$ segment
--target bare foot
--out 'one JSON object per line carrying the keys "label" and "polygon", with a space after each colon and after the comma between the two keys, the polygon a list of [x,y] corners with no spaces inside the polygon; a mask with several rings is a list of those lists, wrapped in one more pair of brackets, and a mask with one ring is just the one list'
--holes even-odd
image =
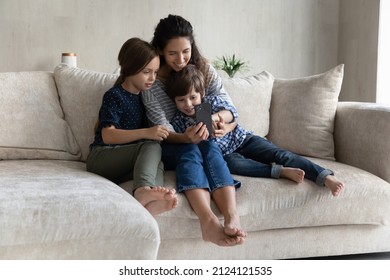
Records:
{"label": "bare foot", "polygon": [[338,196],[343,189],[344,189],[344,183],[338,180],[335,176],[331,175],[328,175],[325,179],[325,186],[329,188],[331,191],[333,196]]}
{"label": "bare foot", "polygon": [[170,210],[177,207],[178,202],[178,198],[175,190],[159,186],[151,187],[146,186],[142,187],[136,189],[134,193],[134,197],[154,216],[159,214]]}
{"label": "bare foot", "polygon": [[173,198],[174,199],[166,200],[156,200],[151,202],[144,206],[153,216],[155,216],[173,209],[177,207],[178,203],[178,198],[176,194]]}
{"label": "bare foot", "polygon": [[247,235],[247,234],[243,229],[242,231],[238,215],[233,215],[233,216],[225,218],[224,229],[224,233],[229,236],[232,237],[241,237],[241,241],[244,242]]}
{"label": "bare foot", "polygon": [[304,171],[298,168],[282,167],[280,177],[288,179],[293,181],[297,183],[302,183],[304,179],[305,173]]}
{"label": "bare foot", "polygon": [[225,233],[224,228],[216,217],[213,219],[203,222],[201,222],[201,226],[202,236],[203,240],[211,242],[219,246],[227,247],[228,246],[233,246],[241,244],[244,242],[244,238],[239,236],[230,236]]}
{"label": "bare foot", "polygon": [[157,200],[168,200],[172,199],[175,194],[175,190],[159,186],[153,187],[146,186],[144,187],[140,187],[136,189],[134,193],[134,197],[144,206],[150,202]]}

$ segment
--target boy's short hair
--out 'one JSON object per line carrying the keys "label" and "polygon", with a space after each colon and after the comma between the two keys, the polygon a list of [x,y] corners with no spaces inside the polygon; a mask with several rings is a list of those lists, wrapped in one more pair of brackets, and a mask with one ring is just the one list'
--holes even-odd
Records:
{"label": "boy's short hair", "polygon": [[202,98],[204,97],[205,93],[205,87],[204,76],[201,71],[197,69],[195,65],[189,64],[180,71],[178,72],[172,72],[170,77],[167,82],[167,93],[169,97],[173,100],[178,96],[183,96],[187,94],[191,90],[194,88],[195,91],[200,93]]}

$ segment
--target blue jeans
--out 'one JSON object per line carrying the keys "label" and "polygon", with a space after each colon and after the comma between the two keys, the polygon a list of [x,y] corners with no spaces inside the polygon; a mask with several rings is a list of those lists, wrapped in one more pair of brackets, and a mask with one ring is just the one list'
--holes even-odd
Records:
{"label": "blue jeans", "polygon": [[221,187],[236,185],[232,177],[218,145],[213,142],[215,141],[203,141],[199,144],[182,144],[162,143],[162,159],[166,170],[176,170],[176,179],[178,192],[182,192],[187,190],[199,188],[207,189],[211,192]]}
{"label": "blue jeans", "polygon": [[318,165],[305,158],[286,150],[280,148],[268,140],[259,136],[253,135],[248,135],[242,145],[233,153],[224,156],[231,173],[234,174],[255,177],[279,178],[280,176],[282,166],[287,167],[299,168],[304,170],[306,178],[321,186],[324,186],[325,177],[329,175],[333,175],[333,172]]}

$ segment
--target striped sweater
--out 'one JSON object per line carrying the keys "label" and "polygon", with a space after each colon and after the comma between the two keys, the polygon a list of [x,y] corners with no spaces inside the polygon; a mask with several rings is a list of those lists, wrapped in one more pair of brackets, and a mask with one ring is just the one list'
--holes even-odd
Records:
{"label": "striped sweater", "polygon": [[[165,125],[170,131],[174,131],[174,129],[170,123],[171,120],[175,114],[177,109],[174,101],[170,99],[166,92],[166,87],[160,80],[156,80],[152,87],[142,93],[142,99],[145,106],[148,119],[151,126],[158,125]],[[234,106],[230,97],[224,88],[222,82],[222,80],[213,66],[209,65],[208,72],[206,80],[210,81],[206,89],[205,95],[217,95],[221,97],[221,98]]]}

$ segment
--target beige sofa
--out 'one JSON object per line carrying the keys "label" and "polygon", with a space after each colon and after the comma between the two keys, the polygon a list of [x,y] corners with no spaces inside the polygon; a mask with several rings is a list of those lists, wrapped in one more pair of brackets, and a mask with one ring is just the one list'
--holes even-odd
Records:
{"label": "beige sofa", "polygon": [[[337,101],[343,78],[343,64],[321,74],[297,79],[276,79],[267,71],[245,78],[224,78],[224,84],[238,109],[242,124],[281,146],[308,157],[318,163],[335,171],[336,175],[345,182],[346,187],[339,197],[333,197],[328,189],[319,187],[307,180],[299,185],[292,181],[234,176],[243,183],[237,194],[238,207],[243,228],[249,233],[245,244],[229,248],[221,248],[202,240],[198,220],[185,198],[181,194],[178,208],[154,218],[131,197],[132,181],[118,186],[103,178],[85,171],[85,160],[88,154],[88,146],[93,138],[93,128],[104,92],[111,87],[117,76],[80,69],[61,64],[51,72],[30,72],[0,73],[0,259],[276,259],[297,258],[390,251],[390,108],[374,104]],[[175,187],[174,171],[166,171],[166,186]]]}

